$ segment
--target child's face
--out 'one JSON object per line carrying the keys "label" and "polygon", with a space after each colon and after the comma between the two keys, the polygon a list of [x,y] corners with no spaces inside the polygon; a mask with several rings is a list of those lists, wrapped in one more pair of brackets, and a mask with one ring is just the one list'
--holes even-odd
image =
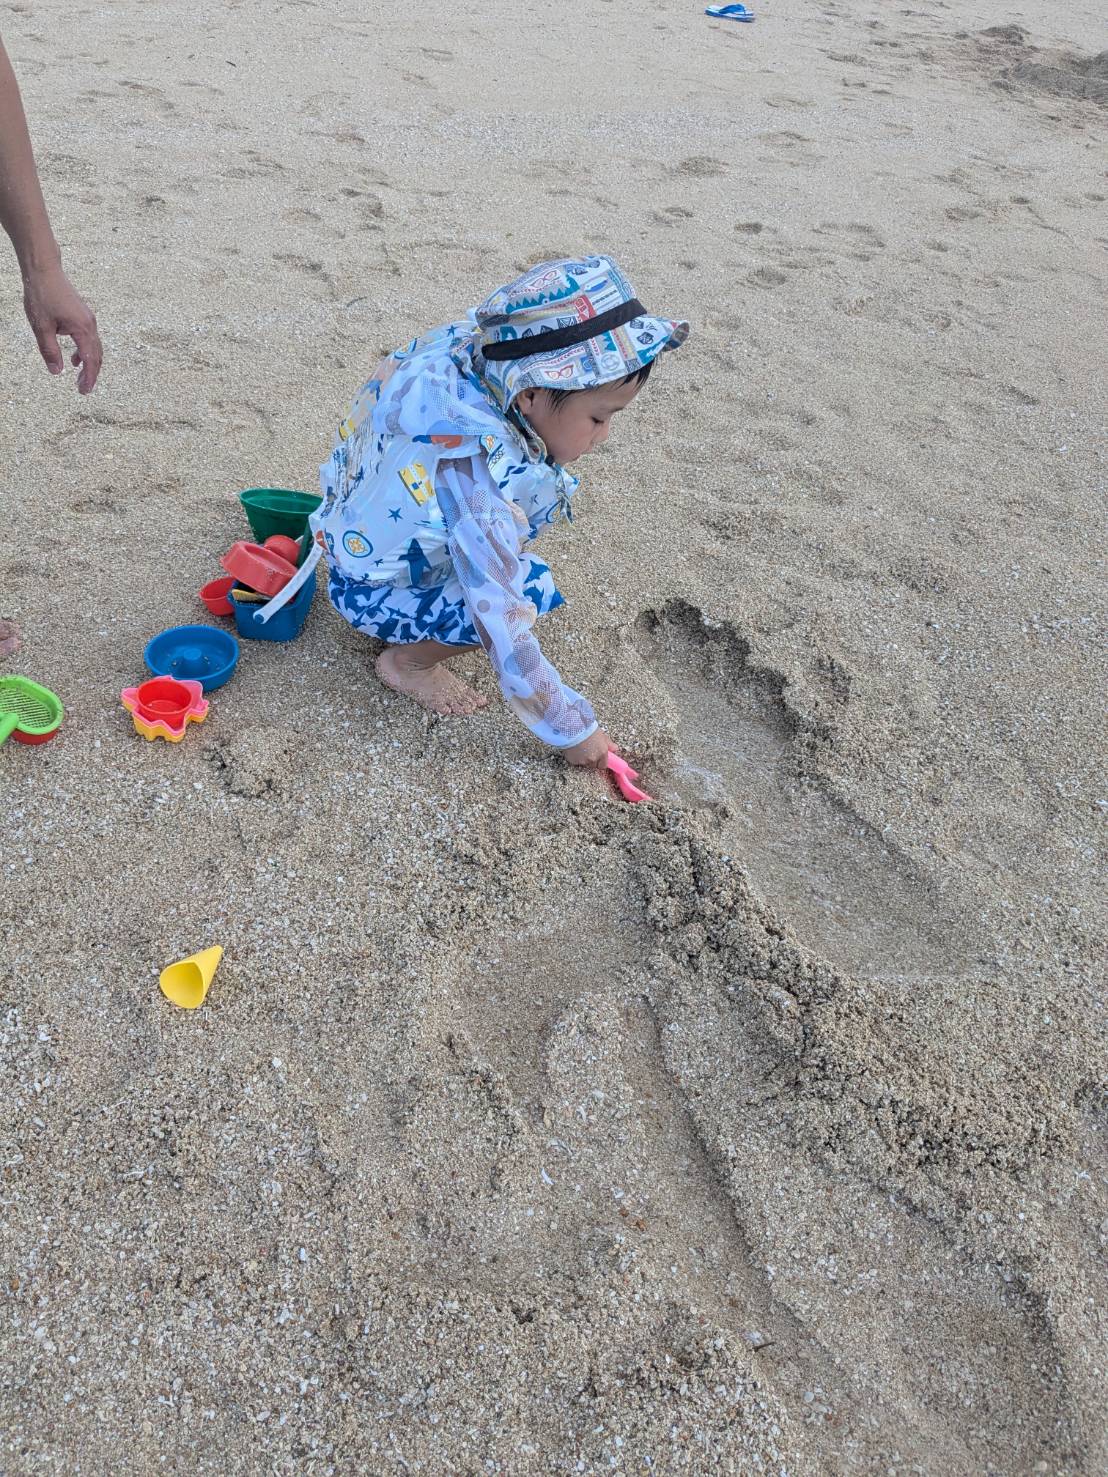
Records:
{"label": "child's face", "polygon": [[550,391],[543,389],[526,389],[516,398],[515,405],[541,438],[551,458],[560,465],[572,463],[607,440],[612,417],[631,403],[640,388],[639,383],[633,381],[574,392],[557,406],[553,405]]}

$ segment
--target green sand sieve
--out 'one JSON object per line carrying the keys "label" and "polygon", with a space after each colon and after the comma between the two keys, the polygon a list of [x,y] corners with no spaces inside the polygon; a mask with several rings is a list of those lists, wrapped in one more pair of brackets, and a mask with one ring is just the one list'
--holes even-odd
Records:
{"label": "green sand sieve", "polygon": [[0,746],[13,734],[22,742],[42,742],[53,735],[62,722],[63,708],[55,694],[28,679],[16,676],[0,677]]}

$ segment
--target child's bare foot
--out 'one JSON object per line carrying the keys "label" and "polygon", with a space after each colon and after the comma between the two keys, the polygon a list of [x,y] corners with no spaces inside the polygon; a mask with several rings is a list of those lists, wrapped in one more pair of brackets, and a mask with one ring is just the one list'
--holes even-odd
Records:
{"label": "child's bare foot", "polygon": [[413,657],[411,649],[396,645],[387,648],[376,659],[376,670],[382,681],[391,688],[411,697],[427,710],[444,716],[467,716],[486,706],[488,700],[449,671],[441,660],[431,664]]}

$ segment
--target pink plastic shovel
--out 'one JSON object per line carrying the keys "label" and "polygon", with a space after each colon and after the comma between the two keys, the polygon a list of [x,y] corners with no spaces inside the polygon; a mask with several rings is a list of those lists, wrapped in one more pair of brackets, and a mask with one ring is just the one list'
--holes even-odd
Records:
{"label": "pink plastic shovel", "polygon": [[632,781],[638,778],[638,773],[632,769],[628,762],[615,752],[610,750],[607,756],[607,766],[614,776],[617,785],[625,799],[632,803],[649,801],[653,798],[634,785]]}

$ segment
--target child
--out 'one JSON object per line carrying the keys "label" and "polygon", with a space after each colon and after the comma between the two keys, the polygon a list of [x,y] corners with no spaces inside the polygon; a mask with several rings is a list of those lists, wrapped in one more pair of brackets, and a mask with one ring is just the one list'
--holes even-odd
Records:
{"label": "child", "polygon": [[536,736],[576,764],[603,766],[611,744],[585,699],[566,685],[543,656],[532,628],[537,617],[564,603],[547,565],[523,549],[545,525],[570,514],[570,500],[579,482],[564,467],[606,440],[611,420],[637,395],[659,353],[685,341],[688,324],[649,316],[610,257],[544,263],[494,293],[466,319],[437,329],[389,356],[359,393],[329,461],[321,467],[322,505],[310,521],[329,562],[329,598],[350,624],[389,643],[375,664],[383,682],[441,714],[470,714],[486,701],[444,666],[450,657],[479,646],[487,652],[509,705]]}

